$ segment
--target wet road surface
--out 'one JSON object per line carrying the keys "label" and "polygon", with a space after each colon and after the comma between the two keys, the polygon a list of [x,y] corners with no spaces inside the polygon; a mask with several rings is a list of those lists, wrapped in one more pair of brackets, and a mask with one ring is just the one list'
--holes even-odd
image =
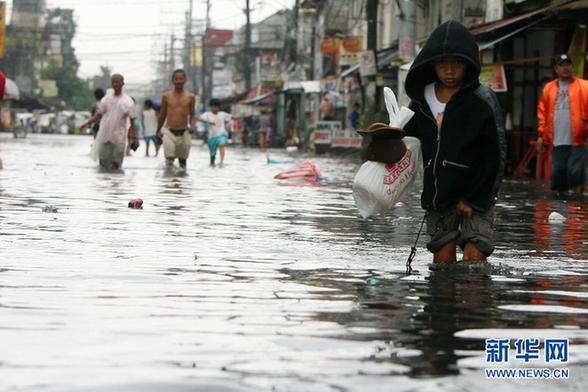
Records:
{"label": "wet road surface", "polygon": [[[265,154],[255,149],[230,148],[225,168],[208,168],[208,152],[195,140],[186,176],[164,172],[162,158],[144,158],[142,145],[135,156],[125,159],[123,174],[100,173],[88,155],[91,139],[82,136],[32,135],[22,140],[0,133],[0,157],[4,163],[0,178],[0,391],[403,391],[504,390],[581,390],[587,383],[588,343],[588,205],[583,200],[551,200],[543,183],[506,180],[497,208],[497,249],[488,269],[431,271],[423,235],[410,276],[405,273],[405,262],[422,218],[415,189],[402,205],[387,214],[363,221],[354,206],[350,185],[359,164],[356,160],[332,157],[311,158],[332,182],[320,185],[296,186],[277,182],[271,178],[288,164],[267,165]],[[484,338],[570,338],[569,380],[486,380]],[[144,210],[127,209],[127,202],[134,197],[144,198]],[[553,210],[568,218],[564,223],[549,224],[548,217]],[[269,154],[277,160],[295,160],[279,150]]]}

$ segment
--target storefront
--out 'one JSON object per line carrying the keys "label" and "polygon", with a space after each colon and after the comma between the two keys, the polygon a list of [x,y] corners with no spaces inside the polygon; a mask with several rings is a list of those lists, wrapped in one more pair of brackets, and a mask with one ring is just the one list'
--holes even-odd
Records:
{"label": "storefront", "polygon": [[[553,60],[558,54],[567,53],[579,59],[583,59],[586,53],[587,37],[585,24],[588,19],[588,0],[576,0],[557,5],[553,5],[471,29],[480,45],[483,70],[481,78],[495,90],[505,114],[508,145],[509,149],[507,171],[511,174],[524,159],[537,136],[537,119],[536,108],[543,86],[554,78]],[[583,61],[578,61],[574,64],[577,71],[586,78],[588,69],[584,67]],[[581,44],[572,45],[575,36],[583,39],[576,40]],[[531,163],[526,171],[531,172],[534,167]]]}

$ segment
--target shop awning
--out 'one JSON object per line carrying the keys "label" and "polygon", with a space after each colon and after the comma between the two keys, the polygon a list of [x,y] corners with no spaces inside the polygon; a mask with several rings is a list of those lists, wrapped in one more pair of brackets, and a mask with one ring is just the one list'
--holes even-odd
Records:
{"label": "shop awning", "polygon": [[561,3],[547,6],[536,10],[521,14],[514,17],[503,19],[493,22],[476,26],[470,29],[471,33],[476,36],[498,31],[509,26],[513,27],[514,23],[532,20],[534,20],[533,17],[543,15],[562,7],[563,6],[567,6],[574,1],[568,1],[562,5]]}
{"label": "shop awning", "polygon": [[378,58],[377,63],[378,68],[390,65],[392,62],[401,60],[400,58],[400,54],[398,50],[394,51],[386,54]]}
{"label": "shop awning", "polygon": [[315,93],[320,93],[320,81],[289,81],[285,83],[283,90],[285,91],[300,90],[304,90],[304,92],[308,94]]}
{"label": "shop awning", "polygon": [[478,42],[479,49],[484,50],[491,47],[500,42],[525,30],[547,19],[551,18],[551,15],[546,15],[541,17],[526,24],[495,39],[487,42]]}
{"label": "shop awning", "polygon": [[260,86],[250,89],[245,96],[238,102],[241,104],[253,104],[261,101],[270,97],[275,92],[273,88],[266,86]]}
{"label": "shop awning", "polygon": [[348,76],[354,72],[358,71],[360,67],[360,64],[358,63],[354,65],[343,71],[339,76],[339,78],[344,78]]}
{"label": "shop awning", "polygon": [[473,35],[478,37],[478,43],[480,50],[484,50],[533,26],[553,17],[555,13],[564,10],[582,8],[588,5],[588,0],[569,0],[562,3],[551,5],[510,18],[503,19],[493,22],[471,28],[470,31]]}
{"label": "shop awning", "polygon": [[241,101],[240,104],[255,104],[265,100],[269,98],[273,95],[274,95],[274,92],[273,91],[268,93],[256,96],[252,98]]}

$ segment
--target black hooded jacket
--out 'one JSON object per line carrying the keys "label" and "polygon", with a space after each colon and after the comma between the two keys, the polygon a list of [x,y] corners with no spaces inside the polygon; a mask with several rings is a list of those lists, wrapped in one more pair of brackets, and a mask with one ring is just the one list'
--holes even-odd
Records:
{"label": "black hooded jacket", "polygon": [[[405,128],[408,135],[420,138],[424,165],[424,185],[421,201],[422,207],[427,210],[440,211],[455,207],[460,200],[478,212],[484,212],[494,205],[506,160],[506,146],[502,113],[493,91],[479,83],[480,68],[478,47],[473,37],[465,27],[458,22],[448,20],[432,32],[424,47],[417,56],[407,75],[405,89],[411,100],[410,108],[416,113]],[[425,86],[437,80],[434,68],[434,61],[446,57],[457,57],[465,60],[467,65],[466,75],[459,91],[455,93],[446,105],[442,124],[439,129],[424,96]]]}

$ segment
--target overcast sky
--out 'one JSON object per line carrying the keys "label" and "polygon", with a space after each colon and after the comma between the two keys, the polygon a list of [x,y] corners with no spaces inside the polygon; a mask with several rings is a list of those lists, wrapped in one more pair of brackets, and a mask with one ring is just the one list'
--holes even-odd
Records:
{"label": "overcast sky", "polygon": [[[48,0],[48,7],[73,8],[78,27],[73,43],[78,59],[81,63],[79,75],[86,78],[99,73],[99,65],[108,65],[116,72],[124,74],[127,84],[139,84],[154,80],[157,60],[161,60],[165,41],[169,44],[172,32],[183,38],[184,30],[185,14],[188,10],[189,0]],[[245,0],[211,0],[211,26],[219,28],[235,29],[245,24]],[[252,22],[258,21],[281,9],[292,6],[295,0],[251,0],[251,6],[254,10],[251,14]],[[204,20],[206,12],[205,0],[194,0],[193,18]],[[176,48],[183,47],[183,42],[175,41]]]}

